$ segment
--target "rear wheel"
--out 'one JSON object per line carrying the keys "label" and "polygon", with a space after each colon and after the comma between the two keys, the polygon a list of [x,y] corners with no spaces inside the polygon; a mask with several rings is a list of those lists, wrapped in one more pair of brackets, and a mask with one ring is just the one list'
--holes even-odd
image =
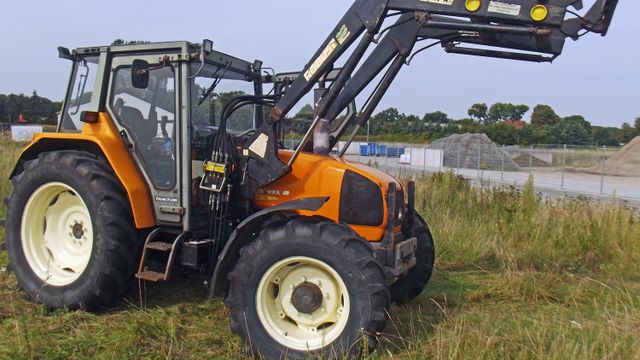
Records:
{"label": "rear wheel", "polygon": [[419,214],[414,214],[414,227],[413,234],[418,240],[416,257],[417,263],[405,276],[397,280],[391,287],[391,301],[396,304],[401,305],[415,298],[420,295],[430,278],[433,272],[435,256],[435,251],[433,239],[425,220]]}
{"label": "rear wheel", "polygon": [[309,357],[338,358],[355,356],[362,351],[372,351],[377,343],[377,336],[384,328],[389,297],[382,267],[375,259],[370,245],[346,227],[330,222],[299,218],[283,226],[266,229],[252,242],[242,249],[240,259],[229,276],[231,283],[229,293],[225,301],[231,312],[231,329],[242,337],[248,348],[254,355],[269,358],[280,358],[305,359]]}
{"label": "rear wheel", "polygon": [[13,190],[8,200],[7,235],[6,245],[11,265],[20,286],[33,298],[51,308],[92,309],[107,305],[121,295],[133,273],[137,242],[127,198],[124,190],[108,165],[91,154],[77,151],[44,153],[25,164],[24,171],[12,179]]}

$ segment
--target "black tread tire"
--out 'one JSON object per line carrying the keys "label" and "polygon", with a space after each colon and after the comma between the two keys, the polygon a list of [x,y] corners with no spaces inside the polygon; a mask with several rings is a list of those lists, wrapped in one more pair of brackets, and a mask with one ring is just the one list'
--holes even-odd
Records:
{"label": "black tread tire", "polygon": [[[37,159],[26,162],[23,171],[12,178],[13,190],[7,201],[8,211],[6,226],[6,244],[10,263],[18,282],[18,286],[28,293],[30,297],[51,309],[58,308],[92,310],[96,310],[109,305],[120,297],[127,288],[135,270],[135,257],[139,247],[128,198],[125,190],[105,160],[90,153],[79,151],[58,151],[41,153]],[[92,219],[94,232],[93,250],[87,268],[77,280],[67,286],[53,286],[46,283],[33,272],[26,259],[22,248],[20,230],[23,209],[31,195],[39,186],[52,182],[61,182],[73,188],[86,204]]]}
{"label": "black tread tire", "polygon": [[390,290],[392,304],[401,305],[406,303],[420,295],[431,277],[434,268],[435,254],[435,249],[433,239],[431,233],[425,220],[419,215],[415,213],[414,218],[414,227],[413,234],[418,238],[418,243],[416,256],[417,264],[406,275],[392,284]]}
{"label": "black tread tire", "polygon": [[[375,258],[370,244],[347,227],[328,221],[302,217],[294,219],[283,225],[265,228],[256,239],[241,249],[239,260],[229,275],[230,287],[224,303],[230,310],[230,329],[244,340],[246,351],[259,358],[274,359],[286,358],[291,359],[326,358],[352,358],[374,351],[377,345],[379,335],[383,330],[388,316],[389,296],[383,268]],[[281,345],[271,338],[262,325],[257,315],[255,300],[255,293],[262,275],[271,265],[280,260],[292,256],[306,256],[318,259],[333,267],[342,278],[350,294],[351,306],[349,320],[343,333],[333,343],[311,353],[295,351]]]}

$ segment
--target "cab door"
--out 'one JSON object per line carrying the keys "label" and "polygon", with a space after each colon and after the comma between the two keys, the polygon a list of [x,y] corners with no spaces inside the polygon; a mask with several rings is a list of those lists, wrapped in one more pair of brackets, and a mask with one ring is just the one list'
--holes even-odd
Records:
{"label": "cab door", "polygon": [[[162,60],[165,54],[154,54],[142,56],[113,56],[107,103],[107,108],[129,149],[145,177],[152,196],[156,218],[159,224],[179,224],[184,214],[183,202],[180,195],[181,183],[180,176],[181,160],[177,152],[180,147],[180,131],[179,92],[180,64]],[[132,86],[132,65],[134,60],[143,60],[149,63],[149,81],[147,87],[142,89]]]}

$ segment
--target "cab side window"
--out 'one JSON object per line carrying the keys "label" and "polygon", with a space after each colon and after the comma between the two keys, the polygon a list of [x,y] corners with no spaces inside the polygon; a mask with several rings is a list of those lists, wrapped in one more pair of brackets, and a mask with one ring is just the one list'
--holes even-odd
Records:
{"label": "cab side window", "polygon": [[175,142],[176,136],[175,117],[175,73],[172,67],[167,66],[150,70],[149,84],[146,89],[139,89],[134,87],[131,82],[131,67],[119,67],[114,73],[111,96],[109,103],[111,110],[117,121],[126,131],[149,177],[158,189],[166,190],[174,188],[176,183],[176,155]]}
{"label": "cab side window", "polygon": [[95,83],[99,60],[98,56],[90,56],[77,60],[74,66],[72,76],[72,81],[65,100],[65,105],[61,115],[60,132],[79,132],[82,128],[82,123],[80,119],[81,113],[84,111],[90,110]]}

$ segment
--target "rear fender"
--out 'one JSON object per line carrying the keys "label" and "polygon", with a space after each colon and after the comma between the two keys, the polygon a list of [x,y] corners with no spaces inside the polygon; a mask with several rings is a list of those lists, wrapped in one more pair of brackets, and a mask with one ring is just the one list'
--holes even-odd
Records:
{"label": "rear fender", "polygon": [[106,113],[100,113],[99,121],[94,124],[85,124],[80,133],[37,133],[33,140],[23,151],[11,175],[13,177],[23,171],[25,162],[35,159],[43,152],[74,150],[86,151],[107,160],[126,191],[134,218],[134,222],[137,229],[149,228],[155,226],[155,218],[148,188],[146,183],[130,154],[120,137],[119,133]]}

